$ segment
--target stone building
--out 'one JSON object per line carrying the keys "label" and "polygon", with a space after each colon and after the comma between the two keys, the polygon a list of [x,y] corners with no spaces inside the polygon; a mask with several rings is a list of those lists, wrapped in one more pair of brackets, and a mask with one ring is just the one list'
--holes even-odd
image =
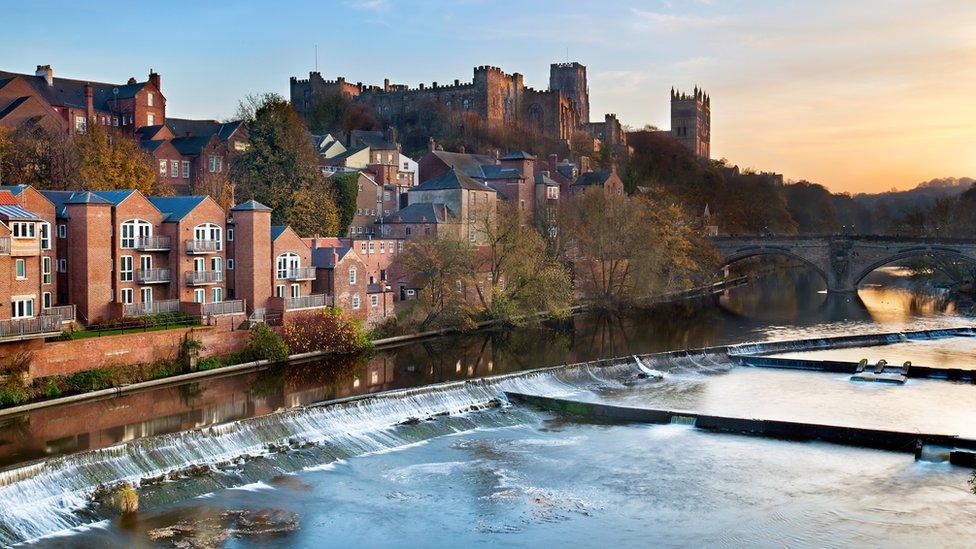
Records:
{"label": "stone building", "polygon": [[671,136],[699,157],[706,159],[710,159],[710,97],[702,90],[696,86],[691,95],[671,89]]}

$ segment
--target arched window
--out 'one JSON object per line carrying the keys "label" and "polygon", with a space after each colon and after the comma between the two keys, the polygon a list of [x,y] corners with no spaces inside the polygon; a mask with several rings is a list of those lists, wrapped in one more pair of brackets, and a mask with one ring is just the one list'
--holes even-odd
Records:
{"label": "arched window", "polygon": [[222,237],[222,228],[216,224],[210,223],[205,223],[194,227],[194,241],[211,241],[215,242],[215,249],[219,251],[222,247],[223,238]]}
{"label": "arched window", "polygon": [[276,263],[276,275],[278,279],[283,279],[288,278],[289,271],[297,271],[300,267],[300,258],[296,253],[288,252],[278,256]]}
{"label": "arched window", "polygon": [[152,224],[146,221],[139,219],[133,219],[122,222],[120,231],[121,239],[121,247],[125,249],[131,249],[136,248],[140,243],[140,239],[152,237]]}
{"label": "arched window", "polygon": [[349,283],[352,285],[356,284],[357,280],[357,271],[355,267],[350,267],[349,270]]}

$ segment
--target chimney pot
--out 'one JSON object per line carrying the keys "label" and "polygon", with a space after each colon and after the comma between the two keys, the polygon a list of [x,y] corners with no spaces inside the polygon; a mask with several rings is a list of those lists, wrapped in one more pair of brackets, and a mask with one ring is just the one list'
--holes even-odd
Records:
{"label": "chimney pot", "polygon": [[51,65],[37,65],[35,75],[44,77],[48,86],[53,86],[53,70]]}

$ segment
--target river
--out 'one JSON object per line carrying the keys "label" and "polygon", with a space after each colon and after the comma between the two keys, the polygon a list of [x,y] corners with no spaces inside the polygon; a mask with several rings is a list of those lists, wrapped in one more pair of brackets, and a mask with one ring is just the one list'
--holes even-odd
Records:
{"label": "river", "polygon": [[[11,542],[41,538],[37,543],[59,546],[152,546],[146,532],[182,521],[192,529],[234,527],[222,513],[231,510],[272,509],[298,521],[299,530],[276,537],[232,537],[228,546],[422,546],[567,544],[686,545],[712,543],[727,545],[961,544],[976,513],[976,497],[967,490],[965,469],[914,462],[901,455],[820,444],[800,444],[704,434],[685,426],[650,427],[580,423],[517,407],[460,414],[471,403],[487,399],[480,386],[467,386],[390,402],[306,411],[304,405],[338,398],[618,356],[751,341],[969,325],[970,319],[957,314],[958,304],[939,292],[916,289],[895,271],[875,273],[856,295],[828,295],[815,271],[779,272],[716,296],[619,316],[588,314],[561,321],[438,339],[379,352],[367,359],[326,362],[218,378],[79,405],[42,410],[7,421],[0,431],[0,462],[7,471],[0,481],[0,541]],[[729,406],[748,412],[751,396],[773,411],[790,407],[783,390],[803,391],[805,382],[773,376],[745,383],[722,382],[737,376],[695,372],[696,381],[675,391],[645,392],[646,400],[674,398],[702,407]],[[122,520],[84,507],[84,492],[98,482],[132,478],[202,463],[216,464],[209,469],[141,488],[142,508],[137,518]],[[834,391],[828,413],[808,401],[804,414],[843,419],[835,410],[849,397]],[[567,381],[537,378],[519,382],[541,391],[563,391]],[[434,421],[390,427],[399,420],[441,410],[453,412]],[[271,440],[296,440],[293,448],[252,455]],[[629,404],[642,398],[639,390],[620,397]],[[956,413],[953,423],[966,424],[976,418]]]}

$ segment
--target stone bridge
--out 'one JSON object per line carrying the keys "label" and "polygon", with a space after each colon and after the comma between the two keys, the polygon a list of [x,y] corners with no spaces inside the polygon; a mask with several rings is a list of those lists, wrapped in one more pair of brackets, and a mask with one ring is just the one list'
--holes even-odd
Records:
{"label": "stone bridge", "polygon": [[792,236],[770,235],[724,235],[711,237],[711,241],[726,265],[754,256],[775,255],[790,257],[801,261],[813,267],[824,277],[829,292],[854,292],[862,279],[875,269],[896,261],[910,258],[939,256],[963,260],[976,263],[976,239],[845,235],[804,235]]}

